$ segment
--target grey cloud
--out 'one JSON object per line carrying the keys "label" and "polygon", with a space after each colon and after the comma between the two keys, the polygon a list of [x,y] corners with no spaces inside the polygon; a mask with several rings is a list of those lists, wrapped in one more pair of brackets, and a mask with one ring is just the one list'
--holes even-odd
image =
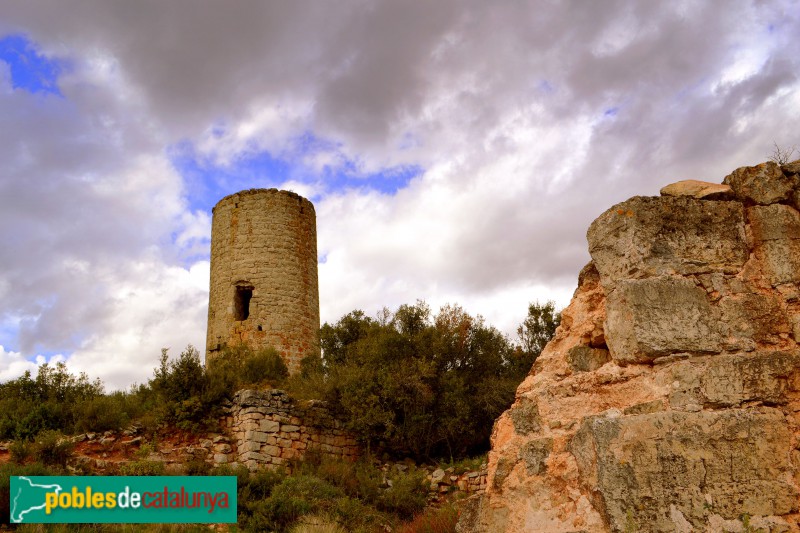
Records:
{"label": "grey cloud", "polygon": [[[63,80],[63,91],[78,108],[21,106],[0,95],[0,112],[7,124],[0,132],[0,156],[9,162],[0,175],[0,240],[16,253],[0,252],[5,278],[15,288],[4,310],[36,316],[36,301],[61,293],[66,301],[96,289],[89,303],[69,314],[61,309],[24,328],[26,338],[64,342],[81,323],[103,324],[93,305],[108,296],[89,279],[77,278],[75,293],[65,292],[60,262],[71,257],[102,265],[140,256],[150,245],[162,243],[165,219],[133,223],[154,215],[143,192],[137,203],[96,192],[85,180],[114,177],[132,156],[157,153],[181,139],[195,139],[219,119],[234,125],[263,105],[278,105],[287,94],[309,103],[308,128],[341,145],[350,157],[374,163],[434,164],[451,161],[459,170],[446,175],[438,185],[460,192],[476,187],[478,173],[515,154],[542,153],[515,177],[527,183],[513,197],[487,198],[482,213],[456,213],[457,220],[440,222],[460,229],[433,265],[390,243],[381,257],[352,250],[353,268],[364,269],[366,278],[384,275],[438,279],[467,291],[483,292],[525,280],[569,286],[586,259],[584,233],[588,223],[610,205],[634,194],[654,194],[668,181],[687,178],[718,180],[734,167],[762,160],[776,133],[787,134],[795,121],[773,103],[797,91],[798,56],[790,45],[774,47],[760,72],[711,94],[708,87],[737,59],[737,47],[758,45],[751,32],[765,31],[771,22],[794,39],[798,23],[788,4],[738,1],[725,4],[604,1],[596,2],[287,2],[186,0],[174,1],[29,0],[2,4],[0,15],[7,30],[26,30],[50,52],[79,59],[97,51],[112,57],[133,94],[127,102],[81,79],[81,70]],[[629,40],[617,50],[599,55],[596,43],[618,32]],[[525,124],[542,139],[518,140],[513,124]],[[572,169],[558,188],[546,186],[567,162]],[[573,137],[586,122],[592,133],[585,148]],[[433,178],[425,176],[412,186],[421,199]],[[412,150],[396,149],[408,133],[418,142]],[[738,120],[751,120],[745,135],[735,130]],[[619,108],[615,117],[602,117],[608,107]],[[332,245],[353,246],[343,238]],[[546,144],[562,134],[554,148]],[[113,126],[101,126],[109,116]]]}

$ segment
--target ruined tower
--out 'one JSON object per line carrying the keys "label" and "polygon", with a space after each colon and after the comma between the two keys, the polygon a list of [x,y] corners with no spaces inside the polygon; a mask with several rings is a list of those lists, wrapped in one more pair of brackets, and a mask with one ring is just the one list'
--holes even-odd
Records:
{"label": "ruined tower", "polygon": [[273,345],[282,356],[291,374],[298,371],[301,360],[308,355],[319,355],[319,307],[315,210],[311,202],[295,193],[274,189],[251,189],[232,194],[219,201],[213,209],[209,306],[206,353],[208,361],[224,346],[244,343],[255,349]]}

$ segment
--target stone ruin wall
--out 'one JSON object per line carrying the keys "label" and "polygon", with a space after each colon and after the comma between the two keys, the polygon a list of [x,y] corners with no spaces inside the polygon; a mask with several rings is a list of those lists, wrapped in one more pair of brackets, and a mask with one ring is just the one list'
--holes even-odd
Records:
{"label": "stone ruin wall", "polygon": [[227,196],[218,202],[213,211],[211,247],[211,267],[206,355],[209,360],[224,345],[246,344],[256,349],[273,345],[283,357],[291,374],[298,371],[301,360],[308,355],[319,355],[318,331],[320,326],[315,212],[313,204],[295,193],[273,189],[251,189]]}
{"label": "stone ruin wall", "polygon": [[800,531],[800,161],[781,166],[771,163],[737,169],[721,185],[687,180],[663,188],[661,197],[635,197],[612,207],[592,223],[587,235],[592,260],[581,272],[578,287],[555,335],[517,391],[515,404],[495,422],[489,459],[487,492],[465,507],[457,530],[464,532],[587,532],[632,531],[687,532]]}
{"label": "stone ruin wall", "polygon": [[235,446],[235,453],[229,458],[253,471],[266,467],[285,466],[290,459],[302,459],[309,450],[314,450],[325,457],[353,461],[362,453],[354,436],[346,431],[341,423],[333,417],[325,406],[319,401],[300,402],[291,398],[283,391],[274,389],[265,391],[241,390],[235,395],[225,424]]}

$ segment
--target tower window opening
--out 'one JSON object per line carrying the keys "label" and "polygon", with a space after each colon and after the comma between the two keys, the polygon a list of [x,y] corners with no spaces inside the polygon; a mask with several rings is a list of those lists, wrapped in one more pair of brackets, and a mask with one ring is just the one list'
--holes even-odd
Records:
{"label": "tower window opening", "polygon": [[249,317],[250,311],[250,303],[253,291],[253,286],[238,286],[235,288],[234,301],[234,310],[235,320],[240,321],[245,320]]}

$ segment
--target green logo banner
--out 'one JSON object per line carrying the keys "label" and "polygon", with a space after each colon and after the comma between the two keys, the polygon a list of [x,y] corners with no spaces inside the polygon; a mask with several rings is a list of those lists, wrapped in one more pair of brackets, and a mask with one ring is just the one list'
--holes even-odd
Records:
{"label": "green logo banner", "polygon": [[154,476],[150,477],[120,476],[12,476],[10,480],[10,523],[237,523],[237,478],[233,476]]}

